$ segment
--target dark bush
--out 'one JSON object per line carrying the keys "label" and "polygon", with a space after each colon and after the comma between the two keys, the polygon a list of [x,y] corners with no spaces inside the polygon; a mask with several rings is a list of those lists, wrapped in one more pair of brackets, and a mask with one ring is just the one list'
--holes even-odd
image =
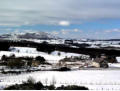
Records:
{"label": "dark bush", "polygon": [[57,87],[56,90],[88,90],[88,88],[81,86],[72,85],[66,86],[62,85],[61,87]]}
{"label": "dark bush", "polygon": [[56,89],[54,85],[49,85],[51,86],[47,86],[47,90],[55,90]]}
{"label": "dark bush", "polygon": [[15,58],[15,54],[11,54],[9,58]]}
{"label": "dark bush", "polygon": [[45,57],[37,56],[35,59],[41,63],[45,63],[46,60],[43,58]]}
{"label": "dark bush", "polygon": [[7,66],[11,68],[20,68],[24,66],[25,64],[25,62],[20,59],[9,59],[7,63]]}
{"label": "dark bush", "polygon": [[37,51],[39,51],[46,52],[50,54],[51,52],[55,51],[55,46],[45,43],[41,43],[43,44],[39,44],[38,48],[37,46]]}
{"label": "dark bush", "polygon": [[70,71],[71,69],[66,67],[62,67],[57,70],[59,71]]}
{"label": "dark bush", "polygon": [[59,87],[55,87],[54,85],[45,86],[40,82],[35,83],[33,79],[32,78],[28,78],[30,79],[26,82],[21,83],[23,84],[17,84],[10,86],[4,89],[7,90],[88,90],[88,88],[81,86],[73,85],[65,86],[63,85]]}
{"label": "dark bush", "polygon": [[13,85],[6,88],[3,90],[20,90],[20,86],[17,84],[15,85]]}
{"label": "dark bush", "polygon": [[89,89],[83,86],[72,85],[66,86],[62,85],[61,87],[57,87],[57,89],[54,85],[46,86],[45,86],[40,82],[33,84],[28,84],[26,83],[18,85],[18,84],[13,85],[6,88],[3,90],[89,90]]}
{"label": "dark bush", "polygon": [[36,84],[35,82],[34,88],[37,90],[41,90],[45,87],[44,86],[41,82],[37,82]]}
{"label": "dark bush", "polygon": [[2,61],[6,61],[7,57],[6,55],[3,55],[1,58]]}
{"label": "dark bush", "polygon": [[27,62],[27,66],[30,66],[31,68],[32,64],[32,60],[30,60]]}
{"label": "dark bush", "polygon": [[105,61],[101,61],[100,63],[100,67],[103,68],[108,68],[109,67],[107,61],[103,60]]}
{"label": "dark bush", "polygon": [[8,51],[10,46],[9,43],[8,43],[4,41],[0,41],[0,51]]}

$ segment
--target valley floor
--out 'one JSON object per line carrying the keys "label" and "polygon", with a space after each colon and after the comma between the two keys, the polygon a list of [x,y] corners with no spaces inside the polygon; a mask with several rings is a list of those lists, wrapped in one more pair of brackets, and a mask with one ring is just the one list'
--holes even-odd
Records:
{"label": "valley floor", "polygon": [[65,72],[51,71],[41,71],[29,73],[25,73],[17,75],[13,74],[6,74],[8,75],[1,74],[0,77],[0,85],[1,89],[5,87],[10,85],[18,83],[17,84],[23,83],[21,82],[25,81],[30,77],[34,78],[36,81],[40,81],[44,84],[46,85],[47,84],[52,84],[54,80],[54,84],[57,86],[64,85],[76,85],[85,86],[89,88],[91,90],[120,90],[120,70],[114,70],[108,69],[106,70],[85,70],[69,71]]}
{"label": "valley floor", "polygon": [[[94,68],[92,69],[88,68],[79,70],[65,71],[64,72],[58,71],[38,71],[34,72],[26,73],[25,72],[21,74],[4,74],[0,73],[0,89],[2,89],[8,86],[15,84],[20,84],[24,81],[27,81],[28,78],[31,77],[35,79],[35,81],[40,81],[44,84],[52,84],[54,81],[54,83],[56,86],[65,85],[76,85],[85,86],[89,88],[91,90],[120,90],[120,63],[116,63],[118,64],[109,64],[110,68],[104,69],[99,69],[101,68],[95,69]],[[18,47],[14,48],[13,47],[11,51],[1,51],[0,53],[0,57],[1,57],[6,54],[8,56],[12,55],[10,54],[15,54],[16,57],[28,56],[30,57],[43,56],[48,62],[52,63],[56,63],[60,60],[66,57],[76,56],[80,56],[80,54],[76,54],[70,53],[61,52],[61,55],[57,56],[58,52],[56,51],[50,54],[45,53],[36,51],[36,49],[32,48],[33,49]],[[17,50],[20,50],[18,53]]]}

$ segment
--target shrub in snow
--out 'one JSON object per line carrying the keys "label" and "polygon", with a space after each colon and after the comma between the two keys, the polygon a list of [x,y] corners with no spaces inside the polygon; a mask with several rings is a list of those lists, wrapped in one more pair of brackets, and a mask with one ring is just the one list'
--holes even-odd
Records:
{"label": "shrub in snow", "polygon": [[22,83],[23,84],[16,84],[5,88],[4,90],[88,90],[88,88],[82,86],[72,85],[65,86],[63,85],[59,87],[55,87],[55,85],[51,85],[45,86],[39,81],[40,82],[36,82],[34,81],[33,83],[33,78],[30,77],[27,81]]}
{"label": "shrub in snow", "polygon": [[35,59],[41,63],[45,63],[46,60],[43,58],[45,57],[37,56]]}
{"label": "shrub in snow", "polygon": [[103,68],[108,68],[109,67],[107,61],[103,60],[105,61],[101,61],[100,63],[100,67]]}
{"label": "shrub in snow", "polygon": [[62,53],[58,52],[58,56],[62,55],[60,54]]}
{"label": "shrub in snow", "polygon": [[39,90],[44,89],[44,86],[40,81],[36,83],[35,82],[34,86],[36,90]]}
{"label": "shrub in snow", "polygon": [[51,85],[46,87],[48,90],[55,90],[56,89],[54,85]]}
{"label": "shrub in snow", "polygon": [[32,65],[32,60],[30,60],[27,62],[27,66],[31,67]]}
{"label": "shrub in snow", "polygon": [[32,57],[18,57],[21,59],[29,61],[34,60],[34,58]]}
{"label": "shrub in snow", "polygon": [[70,71],[71,69],[66,67],[62,67],[57,70],[59,71]]}
{"label": "shrub in snow", "polygon": [[119,61],[116,60],[116,56],[109,56],[105,59],[108,60],[109,63],[117,63]]}
{"label": "shrub in snow", "polygon": [[82,86],[70,85],[66,86],[62,85],[62,86],[57,88],[56,90],[88,90],[88,88]]}
{"label": "shrub in snow", "polygon": [[9,58],[15,58],[15,54],[11,54]]}
{"label": "shrub in snow", "polygon": [[27,82],[24,83],[33,84],[35,83],[35,79],[30,76],[27,81]]}
{"label": "shrub in snow", "polygon": [[7,57],[6,55],[3,55],[1,58],[2,61],[6,61]]}
{"label": "shrub in snow", "polygon": [[55,47],[52,45],[43,43],[41,44],[37,47],[37,51],[39,51],[46,52],[50,54],[51,52],[55,51]]}

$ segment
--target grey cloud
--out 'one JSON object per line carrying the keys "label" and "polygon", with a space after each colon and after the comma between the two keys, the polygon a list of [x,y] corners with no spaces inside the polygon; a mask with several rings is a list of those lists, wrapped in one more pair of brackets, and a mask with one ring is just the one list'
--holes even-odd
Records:
{"label": "grey cloud", "polygon": [[48,24],[55,25],[59,23],[60,21],[65,20],[63,21],[68,21],[72,24],[81,24],[82,21],[96,20],[103,19],[119,19],[120,17],[120,11],[119,13],[120,7],[120,1],[118,0],[0,0],[0,24],[3,25],[21,25],[25,25],[26,23],[30,25],[37,24]]}
{"label": "grey cloud", "polygon": [[120,33],[120,29],[116,29],[118,28],[110,30],[106,30],[103,32],[107,33],[111,33],[115,32]]}

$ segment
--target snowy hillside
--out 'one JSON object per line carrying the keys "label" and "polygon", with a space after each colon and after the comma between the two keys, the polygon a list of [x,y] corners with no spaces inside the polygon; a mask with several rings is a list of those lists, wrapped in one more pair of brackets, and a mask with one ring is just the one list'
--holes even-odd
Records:
{"label": "snowy hillside", "polygon": [[61,55],[58,55],[58,51],[56,51],[50,54],[43,52],[39,52],[35,49],[37,48],[22,47],[10,47],[10,50],[9,48],[10,51],[0,51],[0,58],[4,55],[9,56],[14,54],[16,57],[34,57],[34,58],[38,56],[41,56],[45,58],[48,62],[53,63],[58,63],[58,61],[66,57],[76,56],[80,56],[82,54],[68,53],[61,52],[60,51]]}
{"label": "snowy hillside", "polygon": [[19,39],[53,39],[58,38],[48,33],[44,32],[29,32],[27,33],[12,33],[0,35],[0,39],[1,38],[5,39],[3,38],[10,39],[14,39],[12,40],[16,39],[14,40]]}

